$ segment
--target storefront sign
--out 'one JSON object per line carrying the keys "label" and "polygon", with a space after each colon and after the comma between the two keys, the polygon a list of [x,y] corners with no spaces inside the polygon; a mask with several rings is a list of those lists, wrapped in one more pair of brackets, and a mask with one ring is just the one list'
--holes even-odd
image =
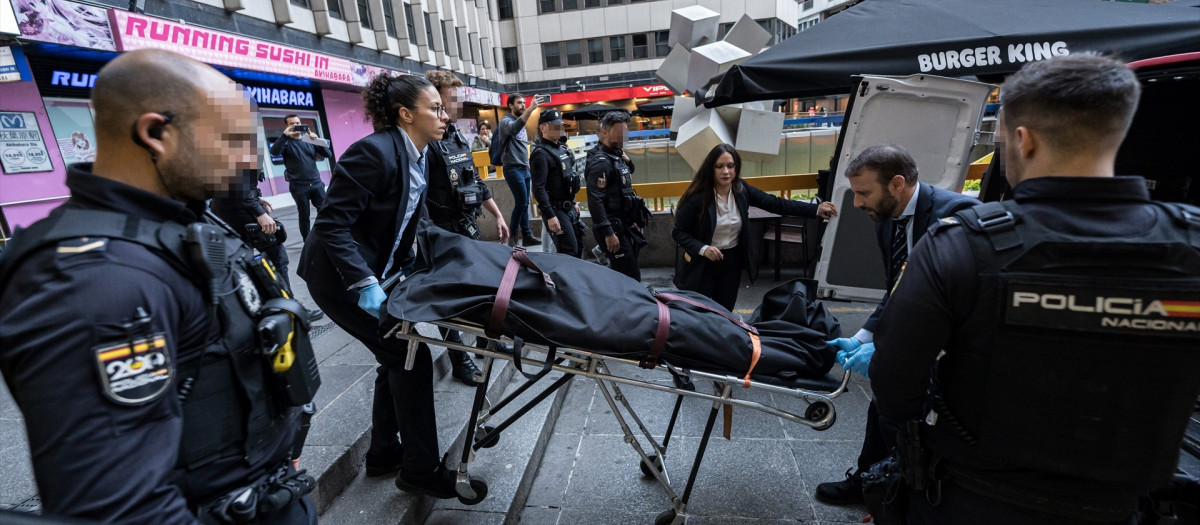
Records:
{"label": "storefront sign", "polygon": [[22,80],[21,74],[14,55],[12,47],[0,47],[0,82],[14,82]]}
{"label": "storefront sign", "polygon": [[312,92],[301,90],[295,90],[253,86],[247,85],[246,90],[256,101],[261,106],[285,106],[310,108],[314,107],[314,100]]}
{"label": "storefront sign", "polygon": [[[569,104],[588,104],[598,102],[642,98],[669,96],[674,95],[668,86],[661,84],[604,89],[587,91],[560,93],[551,94],[550,106],[555,106]],[[501,103],[507,105],[507,97],[503,96]]]}
{"label": "storefront sign", "polygon": [[0,160],[4,172],[9,174],[52,171],[52,166],[34,112],[0,112]]}
{"label": "storefront sign", "polygon": [[51,86],[71,87],[89,89],[93,87],[97,76],[96,74],[80,73],[68,71],[54,70],[51,75]]}
{"label": "storefront sign", "polygon": [[499,106],[501,97],[499,93],[468,86],[459,87],[460,93],[460,100],[464,102],[469,102],[477,104]]}
{"label": "storefront sign", "polygon": [[116,50],[106,9],[64,0],[43,1],[11,0],[20,36],[26,39],[98,50]]}
{"label": "storefront sign", "polygon": [[356,65],[348,60],[236,35],[113,9],[111,13],[118,50],[125,51],[146,48],[164,49],[185,55],[206,63],[347,84],[354,84],[352,71]]}

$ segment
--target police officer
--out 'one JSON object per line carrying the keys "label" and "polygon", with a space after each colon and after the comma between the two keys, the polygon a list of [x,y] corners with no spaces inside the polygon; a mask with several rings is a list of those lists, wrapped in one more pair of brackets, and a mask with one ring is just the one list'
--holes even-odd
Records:
{"label": "police officer", "polygon": [[637,260],[638,251],[646,242],[642,229],[646,224],[645,205],[632,188],[632,169],[623,157],[623,145],[628,132],[629,113],[624,111],[613,111],[602,116],[599,123],[603,136],[601,143],[588,154],[586,172],[589,208],[593,221],[593,233],[598,244],[605,247],[613,269],[639,281],[640,271]]}
{"label": "police officer", "polygon": [[163,50],[143,50],[123,54],[99,71],[92,94],[98,143],[96,161],[68,166],[69,200],[45,219],[18,233],[4,255],[0,317],[0,370],[25,418],[36,481],[45,513],[121,524],[232,523],[241,519],[264,523],[316,523],[315,510],[304,495],[313,488],[313,478],[293,471],[289,464],[298,426],[298,404],[281,389],[267,352],[296,350],[266,348],[258,343],[256,324],[266,314],[283,313],[283,333],[307,321],[297,303],[270,297],[283,290],[278,282],[262,278],[248,249],[204,211],[205,201],[235,182],[240,171],[256,167],[256,116],[235,83],[208,66]]}
{"label": "police officer", "polygon": [[[478,240],[484,239],[476,219],[484,208],[496,219],[498,236],[501,243],[507,242],[509,234],[507,225],[486,184],[477,176],[470,145],[453,123],[460,117],[462,105],[458,97],[458,88],[462,86],[461,80],[450,71],[435,70],[426,73],[426,77],[439,92],[450,119],[443,139],[430,144],[430,155],[428,190],[425,203],[431,220],[439,227]],[[454,349],[447,349],[454,378],[467,385],[476,385],[474,378],[479,371],[473,359],[465,352]],[[461,337],[458,332],[443,329],[445,340],[461,344]],[[486,339],[478,338],[476,344],[480,347],[486,346]]]}
{"label": "police officer", "polygon": [[586,231],[580,219],[580,209],[574,198],[580,188],[581,179],[577,172],[574,154],[565,144],[565,136],[560,110],[546,110],[539,117],[539,138],[534,142],[530,158],[530,165],[534,196],[538,203],[540,215],[546,220],[546,226],[553,234],[557,252],[582,257],[582,235]]}
{"label": "police officer", "polygon": [[909,524],[1020,524],[1132,523],[1139,496],[1168,481],[1176,466],[1181,437],[1200,388],[1200,353],[1195,350],[1200,328],[1194,313],[1200,302],[1200,208],[1151,202],[1143,178],[1114,176],[1114,159],[1136,109],[1141,89],[1131,69],[1114,59],[1088,54],[1074,54],[1028,64],[1004,83],[998,151],[1006,161],[1012,200],[977,206],[939,224],[915,246],[881,320],[869,372],[881,422],[902,431],[897,448],[909,487]]}

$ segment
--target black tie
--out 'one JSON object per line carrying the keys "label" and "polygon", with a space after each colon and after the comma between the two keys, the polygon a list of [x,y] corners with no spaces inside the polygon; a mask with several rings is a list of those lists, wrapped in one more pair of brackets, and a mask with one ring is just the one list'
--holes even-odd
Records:
{"label": "black tie", "polygon": [[902,268],[906,261],[908,256],[907,239],[907,225],[912,216],[906,216],[900,218],[894,219],[894,224],[895,228],[891,250],[891,264],[889,276],[889,289],[894,286]]}

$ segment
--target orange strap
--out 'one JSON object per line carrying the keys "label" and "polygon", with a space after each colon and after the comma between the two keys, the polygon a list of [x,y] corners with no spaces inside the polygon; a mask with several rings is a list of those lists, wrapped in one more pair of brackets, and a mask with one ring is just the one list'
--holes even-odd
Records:
{"label": "orange strap", "polygon": [[758,362],[761,355],[761,342],[758,334],[754,332],[749,332],[753,349],[750,366],[744,378],[744,388],[750,388],[751,384],[751,374]]}

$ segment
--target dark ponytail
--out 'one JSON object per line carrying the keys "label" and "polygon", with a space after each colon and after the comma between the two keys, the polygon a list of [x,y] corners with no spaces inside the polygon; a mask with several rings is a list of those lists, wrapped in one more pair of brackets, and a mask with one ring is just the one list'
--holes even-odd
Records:
{"label": "dark ponytail", "polygon": [[398,117],[398,111],[401,107],[414,108],[421,93],[425,88],[433,87],[431,83],[423,77],[414,75],[393,76],[387,73],[379,73],[369,84],[363,92],[365,120],[370,121],[376,131],[386,127],[396,125]]}

